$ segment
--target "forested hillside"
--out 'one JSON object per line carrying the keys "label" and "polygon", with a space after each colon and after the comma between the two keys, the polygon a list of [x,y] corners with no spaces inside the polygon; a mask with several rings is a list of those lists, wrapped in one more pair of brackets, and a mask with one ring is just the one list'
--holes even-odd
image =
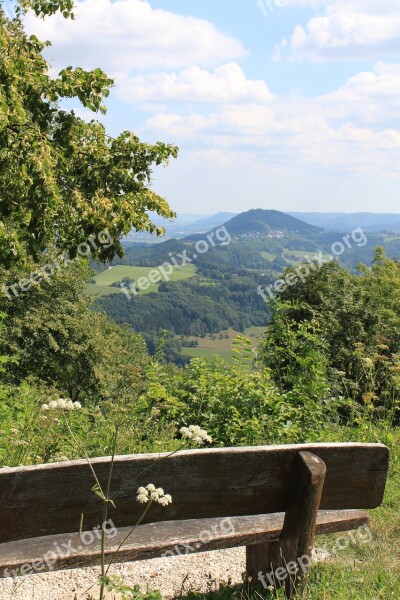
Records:
{"label": "forested hillside", "polygon": [[[115,287],[108,288],[108,293],[101,289],[101,295],[95,302],[96,308],[110,316],[119,324],[128,323],[134,330],[153,337],[165,329],[176,335],[203,337],[207,334],[213,334],[231,328],[241,333],[246,327],[267,325],[269,317],[269,309],[259,291],[260,286],[264,290],[274,283],[286,268],[299,265],[306,259],[316,262],[333,260],[338,261],[352,271],[356,271],[359,262],[370,263],[373,259],[375,246],[383,245],[391,257],[400,256],[400,237],[377,234],[365,234],[362,229],[350,231],[347,238],[336,233],[328,233],[277,211],[253,210],[234,217],[223,226],[223,244],[216,244],[203,254],[196,254],[196,244],[208,239],[206,235],[190,236],[181,240],[171,240],[153,245],[135,245],[127,247],[126,255],[112,263],[151,269],[170,261],[173,276],[161,277],[157,289],[143,293],[131,293],[127,287],[125,293],[116,293]],[[196,269],[188,279],[177,282],[169,280],[178,273],[183,260]],[[96,297],[97,285],[91,285],[88,290]]]}
{"label": "forested hillside", "polygon": [[229,221],[224,224],[232,235],[244,235],[254,233],[267,234],[273,231],[295,232],[304,234],[317,232],[318,228],[308,224],[285,213],[275,210],[254,209],[234,217]]}

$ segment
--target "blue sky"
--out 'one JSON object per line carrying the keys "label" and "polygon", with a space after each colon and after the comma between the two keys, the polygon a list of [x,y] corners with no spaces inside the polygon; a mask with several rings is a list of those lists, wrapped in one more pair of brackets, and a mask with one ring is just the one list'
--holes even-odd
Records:
{"label": "blue sky", "polygon": [[[30,15],[25,19],[28,30],[54,43],[47,53],[55,71],[69,65],[91,68],[100,67],[117,80],[103,121],[112,135],[129,128],[144,140],[177,143],[181,156],[168,167],[154,172],[154,189],[166,197],[175,211],[202,213],[244,210],[257,207],[289,210],[345,212],[366,211],[400,213],[400,3],[396,0],[178,0],[84,0],[77,2],[76,20],[70,23],[57,16],[40,22]],[[92,116],[77,106],[78,112],[86,119]]]}

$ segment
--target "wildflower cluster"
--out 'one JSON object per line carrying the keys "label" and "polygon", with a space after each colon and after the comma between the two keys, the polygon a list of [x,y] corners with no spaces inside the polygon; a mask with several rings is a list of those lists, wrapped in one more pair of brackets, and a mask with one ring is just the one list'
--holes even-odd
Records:
{"label": "wildflower cluster", "polygon": [[205,430],[200,428],[199,426],[191,425],[188,427],[183,427],[179,430],[183,438],[187,438],[200,445],[204,444],[206,442],[210,443],[212,440]]}
{"label": "wildflower cluster", "polygon": [[60,399],[52,401],[47,404],[43,404],[41,407],[41,411],[58,410],[63,410],[67,411],[78,410],[82,408],[81,404],[77,401],[73,402],[73,401],[68,399],[60,398]]}
{"label": "wildflower cluster", "polygon": [[172,498],[169,494],[165,494],[163,488],[157,488],[152,484],[150,484],[145,487],[139,487],[137,494],[137,501],[141,503],[148,503],[149,501],[153,501],[163,506],[166,506],[172,503]]}

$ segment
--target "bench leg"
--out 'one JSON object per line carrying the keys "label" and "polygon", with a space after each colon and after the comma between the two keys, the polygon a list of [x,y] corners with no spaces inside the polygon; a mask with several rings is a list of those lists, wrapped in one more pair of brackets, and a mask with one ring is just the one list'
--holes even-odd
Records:
{"label": "bench leg", "polygon": [[271,543],[260,543],[258,544],[250,545],[246,547],[246,578],[254,585],[260,584],[259,573],[264,573],[271,561],[270,555],[271,551]]}
{"label": "bench leg", "polygon": [[270,564],[275,580],[275,587],[285,587],[286,595],[289,599],[296,593],[305,593],[307,573],[311,564],[311,552],[315,536],[317,516],[320,504],[326,470],[326,466],[321,459],[309,452],[300,452],[297,458],[291,496],[289,500],[285,516],[284,524],[279,541],[271,544]]}

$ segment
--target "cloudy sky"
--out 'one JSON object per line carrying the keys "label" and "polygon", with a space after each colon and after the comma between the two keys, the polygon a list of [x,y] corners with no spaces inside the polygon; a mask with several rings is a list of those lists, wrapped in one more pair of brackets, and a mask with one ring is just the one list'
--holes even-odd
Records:
{"label": "cloudy sky", "polygon": [[27,30],[54,43],[47,55],[56,71],[69,65],[91,68],[100,67],[116,79],[104,122],[111,135],[130,128],[146,141],[162,140],[180,146],[180,158],[155,173],[154,186],[178,212],[207,213],[244,210],[257,207],[283,210],[400,212],[400,0],[149,0],[82,0],[77,2],[76,21],[67,21],[58,16],[40,22],[30,15],[26,19]]}

